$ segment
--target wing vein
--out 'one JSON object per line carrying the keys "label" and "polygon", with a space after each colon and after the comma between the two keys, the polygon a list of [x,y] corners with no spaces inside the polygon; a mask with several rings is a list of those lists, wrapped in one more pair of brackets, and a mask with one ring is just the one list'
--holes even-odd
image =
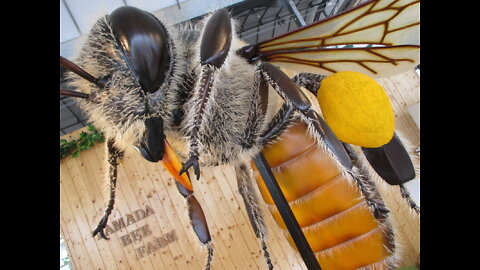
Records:
{"label": "wing vein", "polygon": [[[255,45],[244,55],[252,55],[250,59],[256,60],[260,59],[277,64],[281,67],[293,69],[300,72],[310,72],[328,75],[328,73],[345,70],[360,71],[376,77],[391,76],[402,72],[419,64],[419,43],[418,34],[420,22],[419,17],[419,0],[374,0],[361,4],[348,11],[341,12],[336,15],[295,30],[291,32]],[[364,45],[354,47],[345,45]],[[368,44],[376,47],[364,47]]]}

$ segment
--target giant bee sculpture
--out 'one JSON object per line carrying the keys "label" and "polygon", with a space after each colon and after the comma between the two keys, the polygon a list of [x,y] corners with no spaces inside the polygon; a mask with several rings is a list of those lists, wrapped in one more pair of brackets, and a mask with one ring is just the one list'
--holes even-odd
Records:
{"label": "giant bee sculpture", "polygon": [[[418,65],[419,43],[419,1],[373,0],[338,15],[255,45],[244,44],[236,35],[235,22],[225,9],[215,11],[198,24],[173,27],[165,25],[152,14],[130,6],[121,7],[96,21],[74,63],[60,56],[60,63],[69,70],[70,85],[79,91],[61,90],[61,95],[75,96],[91,121],[106,134],[109,170],[110,199],[104,215],[93,234],[108,239],[103,232],[114,205],[118,161],[126,150],[133,147],[149,162],[161,162],[177,181],[178,190],[187,200],[192,226],[201,243],[209,248],[205,269],[210,269],[213,252],[209,230],[202,208],[195,198],[189,175],[190,167],[198,180],[201,167],[228,164],[235,166],[238,186],[269,269],[273,268],[268,251],[265,226],[253,184],[256,178],[262,196],[280,227],[285,227],[251,159],[262,151],[271,167],[289,163],[275,173],[280,185],[288,194],[287,199],[321,267],[325,269],[391,269],[396,266],[398,255],[394,230],[389,221],[389,212],[371,179],[373,173],[392,185],[399,185],[402,195],[418,215],[419,210],[402,184],[414,178],[415,174],[410,158],[398,136],[394,135],[389,143],[377,148],[365,148],[360,152],[338,139],[306,96],[301,87],[316,94],[324,76],[343,70],[357,71],[372,76],[389,76],[403,72]],[[290,79],[278,66],[301,72]],[[377,45],[362,48],[340,47],[349,44],[364,44]],[[333,216],[342,214],[342,218],[332,223]],[[299,157],[304,152],[310,153]]]}

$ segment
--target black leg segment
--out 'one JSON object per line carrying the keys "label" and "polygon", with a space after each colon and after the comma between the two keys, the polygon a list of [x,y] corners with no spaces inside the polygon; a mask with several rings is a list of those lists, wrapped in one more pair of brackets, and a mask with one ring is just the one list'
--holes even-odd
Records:
{"label": "black leg segment", "polygon": [[412,162],[408,153],[398,136],[394,132],[394,135],[390,142],[378,148],[362,148],[365,155],[372,168],[387,182],[391,185],[401,185],[415,178],[415,171]]}
{"label": "black leg segment", "polygon": [[238,188],[239,192],[242,196],[247,212],[249,219],[256,236],[259,240],[267,265],[268,269],[273,269],[273,267],[266,243],[266,228],[261,208],[259,206],[259,201],[252,184],[253,180],[253,176],[249,172],[246,164],[242,164],[235,167]]}
{"label": "black leg segment", "polygon": [[108,168],[108,179],[109,183],[110,197],[107,208],[106,207],[105,213],[98,225],[96,229],[94,230],[93,235],[94,236],[98,234],[104,239],[108,240],[109,238],[105,235],[104,230],[107,224],[109,215],[110,215],[113,209],[115,201],[115,197],[117,180],[117,173],[118,159],[123,157],[123,152],[122,152],[114,146],[114,142],[111,138],[107,142]]}
{"label": "black leg segment", "polygon": [[280,109],[272,119],[269,124],[267,129],[260,137],[260,145],[264,145],[271,141],[276,139],[287,127],[289,123],[293,116],[293,108],[289,103],[284,103]]}
{"label": "black leg segment", "polygon": [[328,147],[346,169],[352,169],[352,163],[345,149],[341,143],[318,113],[311,108],[311,103],[302,91],[287,75],[270,63],[263,63],[259,65],[261,79],[266,80],[285,101],[297,111],[299,111],[308,125],[313,128],[318,137],[325,142]]}
{"label": "black leg segment", "polygon": [[323,75],[303,72],[298,74],[293,77],[292,78],[292,79],[297,85],[305,88],[309,91],[316,96],[318,92],[321,82],[327,76]]}
{"label": "black leg segment", "polygon": [[202,67],[200,76],[201,80],[194,90],[194,99],[196,100],[195,109],[195,118],[192,129],[190,131],[189,140],[190,147],[189,160],[181,167],[180,174],[181,174],[193,166],[197,181],[200,177],[198,145],[198,139],[197,135],[202,123],[204,111],[210,99],[210,95],[212,88],[215,72],[223,65],[225,60],[229,53],[232,39],[232,32],[231,17],[226,9],[220,9],[213,14],[206,23],[201,41],[200,50],[200,60]]}
{"label": "black leg segment", "polygon": [[200,204],[196,198],[193,192],[186,189],[183,185],[176,181],[176,185],[181,195],[186,199],[188,207],[189,216],[192,227],[200,242],[206,246],[208,251],[207,260],[204,269],[209,270],[210,268],[213,255],[213,248],[211,244],[211,237],[206,219],[202,208]]}

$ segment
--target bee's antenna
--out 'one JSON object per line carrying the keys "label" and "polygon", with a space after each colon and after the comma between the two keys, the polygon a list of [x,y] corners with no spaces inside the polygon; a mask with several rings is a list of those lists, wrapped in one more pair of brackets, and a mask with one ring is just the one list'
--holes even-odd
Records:
{"label": "bee's antenna", "polygon": [[105,88],[105,82],[102,80],[94,77],[90,74],[69,60],[61,56],[60,57],[60,66],[61,66],[71,71],[85,79],[101,88]]}
{"label": "bee's antenna", "polygon": [[91,95],[80,92],[69,90],[64,89],[60,89],[60,95],[63,96],[75,97],[79,98],[88,99],[91,97],[89,96]]}

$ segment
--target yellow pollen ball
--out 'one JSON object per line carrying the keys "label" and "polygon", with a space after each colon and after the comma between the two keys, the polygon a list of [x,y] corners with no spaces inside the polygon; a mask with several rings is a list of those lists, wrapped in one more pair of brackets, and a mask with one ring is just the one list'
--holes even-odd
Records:
{"label": "yellow pollen ball", "polygon": [[383,88],[373,79],[366,75],[361,73],[349,71],[334,73],[323,80],[319,89],[317,97],[325,120],[332,130],[341,141],[359,146],[372,148],[381,146],[387,143],[392,139],[394,131],[394,113],[389,99]]}

